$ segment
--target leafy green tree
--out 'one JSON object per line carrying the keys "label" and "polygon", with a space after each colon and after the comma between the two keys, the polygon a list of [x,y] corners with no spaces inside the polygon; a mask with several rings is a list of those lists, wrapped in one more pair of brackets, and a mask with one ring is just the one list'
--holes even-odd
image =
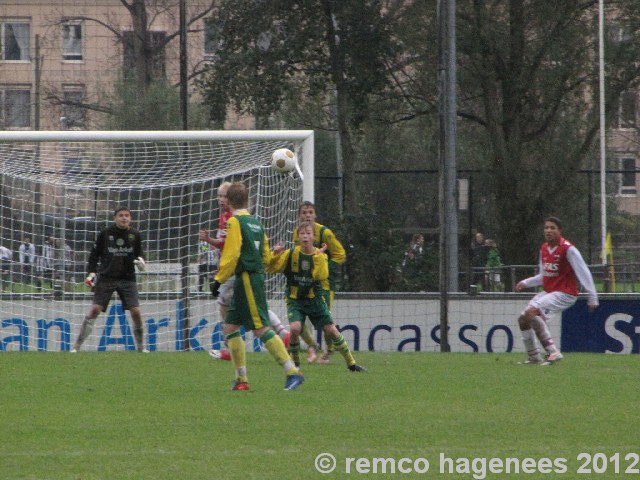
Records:
{"label": "leafy green tree", "polygon": [[218,43],[220,47],[206,77],[201,83],[201,90],[211,110],[211,117],[215,124],[222,125],[226,117],[227,105],[233,105],[238,113],[256,116],[258,129],[270,126],[269,119],[280,110],[286,100],[297,98],[317,103],[330,103],[336,106],[328,127],[338,132],[344,165],[345,185],[345,209],[357,212],[359,207],[355,174],[357,161],[353,138],[367,113],[371,94],[385,90],[389,82],[387,71],[388,60],[395,55],[395,47],[381,0],[369,0],[358,2],[347,2],[340,0],[322,0],[265,2],[260,0],[226,0],[221,3],[216,21],[220,37]]}
{"label": "leafy green tree", "polygon": [[[493,194],[497,232],[510,263],[531,263],[535,256],[543,217],[551,212],[570,217],[583,206],[586,188],[577,174],[580,167],[590,165],[594,158],[593,146],[599,129],[597,91],[597,1],[569,0],[557,3],[540,0],[510,0],[508,1],[463,3],[458,13],[460,81],[461,99],[458,112],[461,118],[479,125],[485,130],[490,146],[489,166],[490,180],[485,189]],[[610,112],[622,91],[637,84],[640,73],[637,64],[629,61],[631,50],[637,55],[637,48],[630,43],[610,49],[607,59],[607,103]],[[630,21],[625,23],[626,33],[637,39],[640,5],[635,2],[616,2],[617,13]]]}

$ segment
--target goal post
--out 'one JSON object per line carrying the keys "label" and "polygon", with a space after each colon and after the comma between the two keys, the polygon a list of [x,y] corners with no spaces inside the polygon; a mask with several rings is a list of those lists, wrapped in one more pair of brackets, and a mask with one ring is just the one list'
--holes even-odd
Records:
{"label": "goal post", "polygon": [[[262,221],[272,243],[290,244],[300,202],[314,199],[314,136],[311,130],[233,131],[0,131],[0,240],[0,272],[1,286],[0,351],[28,350],[68,351],[93,297],[83,284],[88,254],[98,231],[112,222],[114,208],[126,205],[132,212],[134,226],[142,232],[148,268],[138,279],[146,342],[150,350],[199,350],[219,346],[221,338],[218,307],[209,296],[206,275],[197,262],[205,257],[198,250],[198,231],[205,227],[215,234],[218,216],[217,187],[224,181],[244,181],[250,190],[250,208]],[[127,350],[133,348],[132,326],[115,295],[107,311],[98,318],[93,334],[83,345],[85,350]],[[271,153],[280,147],[296,151],[302,172],[276,173],[270,166]],[[272,309],[284,316],[281,296],[283,281],[280,275],[266,278]]]}

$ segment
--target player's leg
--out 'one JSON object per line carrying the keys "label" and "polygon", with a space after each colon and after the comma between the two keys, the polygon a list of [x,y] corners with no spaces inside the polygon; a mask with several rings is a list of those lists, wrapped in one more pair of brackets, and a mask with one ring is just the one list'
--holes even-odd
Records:
{"label": "player's leg", "polygon": [[286,348],[289,346],[290,338],[290,332],[285,328],[277,314],[270,309],[268,312],[271,327],[274,331],[282,340]]}
{"label": "player's leg", "polygon": [[308,363],[314,363],[318,357],[319,347],[317,343],[314,338],[313,332],[313,328],[309,322],[305,322],[301,333],[301,337],[303,341],[307,344],[307,359]]}
{"label": "player's leg", "polygon": [[365,368],[357,364],[355,359],[344,336],[337,329],[330,316],[323,316],[325,317],[314,318],[316,325],[321,327],[325,335],[330,338],[335,347],[335,350],[339,352],[344,359],[349,370],[355,372],[366,372]]}
{"label": "player's leg", "polygon": [[136,350],[139,352],[149,353],[148,352],[144,345],[144,331],[139,302],[139,297],[137,285],[135,281],[121,280],[118,282],[116,290],[122,303],[124,309],[129,310],[133,323],[133,332],[136,345]]}
{"label": "player's leg", "polygon": [[564,357],[552,338],[548,325],[549,318],[555,314],[559,313],[575,304],[577,297],[561,292],[551,292],[537,299],[535,306],[538,308],[538,314],[533,318],[531,318],[531,324],[540,342],[547,352],[547,357],[542,365],[549,365],[558,361]]}
{"label": "player's leg", "polygon": [[148,351],[144,346],[144,342],[143,338],[144,334],[143,325],[140,308],[138,307],[131,307],[130,312],[134,326],[133,332],[137,351],[147,353]]}
{"label": "player's leg", "polygon": [[[216,300],[219,307],[220,316],[223,322],[224,322],[227,316],[227,312],[233,296],[235,280],[235,276],[233,276],[220,286],[218,299]],[[214,359],[217,359],[229,361],[232,359],[228,349],[226,338],[222,350],[211,349],[209,353]]]}
{"label": "player's leg", "polygon": [[263,274],[243,272],[234,292],[233,306],[237,308],[239,304],[238,295],[242,293],[242,307],[246,309],[246,319],[245,328],[253,330],[254,334],[261,340],[269,353],[283,369],[286,375],[285,390],[295,390],[303,383],[304,379],[288,353],[280,337],[270,328],[267,301],[264,287],[265,283]]}
{"label": "player's leg", "polygon": [[301,366],[300,365],[300,334],[304,327],[302,322],[298,320],[293,320],[290,324],[290,337],[288,349],[288,352],[297,367]]}
{"label": "player's leg", "polygon": [[94,288],[93,303],[85,315],[79,334],[71,351],[73,353],[79,351],[86,338],[91,334],[95,320],[101,311],[106,311],[112,295],[116,288],[116,283],[110,280],[98,278]]}
{"label": "player's leg", "polygon": [[540,355],[540,350],[535,331],[532,329],[531,320],[537,313],[537,308],[534,303],[534,300],[545,294],[541,292],[534,296],[525,309],[520,315],[518,319],[519,330],[520,329],[525,350],[528,355],[527,359],[518,363],[523,364],[540,364],[544,361]]}
{"label": "player's leg", "polygon": [[[248,377],[247,377],[245,344],[240,331],[240,325],[225,322],[223,325],[223,331],[230,355],[235,371],[235,379],[232,390],[249,390]],[[233,322],[235,317],[234,315],[228,315],[227,319]]]}
{"label": "player's leg", "polygon": [[85,315],[81,327],[80,332],[71,350],[72,353],[79,351],[86,338],[91,334],[95,320],[103,309],[102,305],[97,304],[93,303]]}
{"label": "player's leg", "polygon": [[[320,356],[318,362],[322,364],[326,364],[330,362],[331,356],[335,353],[335,349],[334,340],[326,331],[323,331],[326,348],[325,352]],[[334,292],[333,287],[328,291],[324,291],[324,297],[330,313],[333,304],[334,296]],[[333,286],[333,281],[331,283]]]}

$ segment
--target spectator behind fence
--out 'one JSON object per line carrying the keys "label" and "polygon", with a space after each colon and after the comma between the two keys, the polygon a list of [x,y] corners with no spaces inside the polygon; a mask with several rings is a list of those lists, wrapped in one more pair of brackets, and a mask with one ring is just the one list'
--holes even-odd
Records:
{"label": "spectator behind fence", "polygon": [[503,287],[501,281],[501,268],[504,264],[503,263],[495,241],[491,239],[486,239],[485,244],[487,250],[486,274],[485,281],[488,286],[490,291],[502,291]]}
{"label": "spectator behind fence", "polygon": [[424,254],[424,237],[421,233],[417,233],[413,235],[410,245],[405,253],[405,257],[402,264],[403,267],[407,267],[409,263],[416,260]]}
{"label": "spectator behind fence", "polygon": [[487,258],[487,250],[483,233],[477,231],[471,244],[471,250],[472,284],[477,285],[481,283],[483,288],[485,290],[487,286],[484,281],[484,269],[486,268]]}
{"label": "spectator behind fence", "polygon": [[40,267],[42,271],[43,283],[48,282],[51,287],[53,286],[53,273],[55,260],[54,243],[54,239],[51,235],[45,238],[42,250],[42,255],[41,260]]}
{"label": "spectator behind fence", "polygon": [[35,271],[36,249],[29,236],[24,236],[23,241],[19,248],[19,260],[22,277],[21,279],[22,283],[28,284],[32,284]]}
{"label": "spectator behind fence", "polygon": [[0,245],[0,272],[2,283],[2,290],[5,290],[10,280],[11,269],[11,265],[13,257],[13,252],[8,248]]}

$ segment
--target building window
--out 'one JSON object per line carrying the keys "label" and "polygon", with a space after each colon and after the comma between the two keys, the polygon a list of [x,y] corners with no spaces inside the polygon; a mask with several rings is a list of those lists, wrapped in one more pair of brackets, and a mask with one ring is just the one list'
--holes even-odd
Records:
{"label": "building window", "polygon": [[[149,48],[149,53],[143,51],[142,55],[150,54],[152,64],[151,78],[158,79],[166,78],[165,51],[164,46],[166,42],[166,32],[160,31],[152,31],[148,33],[147,45]],[[134,31],[127,31],[123,33],[124,40],[123,53],[123,65],[125,73],[129,74],[135,70],[136,66],[136,61],[134,47]]]}
{"label": "building window", "polygon": [[221,24],[212,18],[211,18],[204,21],[204,56],[206,60],[212,60],[216,56],[218,51],[222,48],[223,44],[221,37]]}
{"label": "building window", "polygon": [[616,123],[615,128],[622,129],[628,129],[635,128],[636,124],[636,93],[632,91],[627,91],[620,94],[618,109],[616,117]]}
{"label": "building window", "polygon": [[5,61],[29,61],[30,37],[30,23],[21,21],[0,20],[0,26],[1,42],[0,46],[1,54],[1,59]]}
{"label": "building window", "polygon": [[636,163],[635,158],[626,157],[620,159],[620,171],[621,169],[620,188],[619,193],[622,195],[637,195],[636,178]]}
{"label": "building window", "polygon": [[0,109],[0,116],[2,120],[2,124],[4,128],[27,128],[31,127],[31,90],[27,88],[11,87],[0,88],[0,98],[1,102]]}
{"label": "building window", "polygon": [[68,21],[62,25],[62,43],[63,59],[66,61],[83,61],[83,26],[82,22],[74,21]]}
{"label": "building window", "polygon": [[86,109],[82,107],[84,100],[84,89],[81,87],[63,87],[63,105],[62,128],[65,129],[86,129]]}

